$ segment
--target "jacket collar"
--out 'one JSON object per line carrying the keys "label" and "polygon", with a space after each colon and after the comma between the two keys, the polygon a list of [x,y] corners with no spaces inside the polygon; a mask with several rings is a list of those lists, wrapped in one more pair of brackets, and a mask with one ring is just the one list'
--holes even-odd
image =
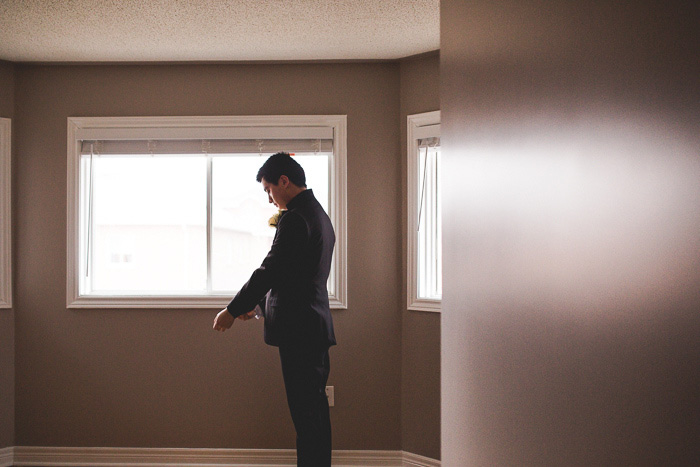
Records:
{"label": "jacket collar", "polygon": [[291,200],[287,204],[287,210],[293,209],[308,200],[313,198],[313,193],[311,189],[306,189],[298,194]]}

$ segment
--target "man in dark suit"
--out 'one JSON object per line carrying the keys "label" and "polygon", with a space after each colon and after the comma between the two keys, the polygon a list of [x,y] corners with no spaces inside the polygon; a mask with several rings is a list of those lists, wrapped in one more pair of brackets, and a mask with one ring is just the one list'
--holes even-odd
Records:
{"label": "man in dark suit", "polygon": [[327,285],[335,239],[335,235],[329,218],[306,184],[303,168],[287,153],[277,153],[269,158],[260,169],[257,176],[272,203],[284,211],[278,221],[277,230],[271,249],[262,263],[225,309],[218,313],[214,323],[214,330],[223,331],[231,327],[235,319],[247,320],[254,316],[256,306],[260,306],[264,319],[264,339],[267,344],[279,347],[283,375],[288,403],[297,435],[297,466],[302,467],[331,467],[331,430],[328,404],[325,389],[330,369],[328,348],[336,343],[328,298]]}

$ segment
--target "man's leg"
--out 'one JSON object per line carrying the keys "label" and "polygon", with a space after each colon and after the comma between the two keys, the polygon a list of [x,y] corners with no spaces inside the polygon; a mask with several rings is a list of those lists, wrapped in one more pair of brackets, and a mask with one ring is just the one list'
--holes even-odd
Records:
{"label": "man's leg", "polygon": [[331,467],[331,431],[328,402],[325,393],[325,389],[330,369],[328,349],[318,350],[303,350],[289,346],[279,348],[288,403],[297,435],[297,467]]}

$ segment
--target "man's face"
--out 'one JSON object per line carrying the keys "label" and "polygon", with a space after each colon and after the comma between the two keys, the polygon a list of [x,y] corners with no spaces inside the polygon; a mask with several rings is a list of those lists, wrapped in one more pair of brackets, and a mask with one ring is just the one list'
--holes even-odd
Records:
{"label": "man's face", "polygon": [[287,198],[286,195],[286,188],[288,181],[286,176],[281,176],[277,185],[270,183],[263,177],[261,181],[264,190],[268,195],[269,202],[275,205],[279,209],[286,209]]}

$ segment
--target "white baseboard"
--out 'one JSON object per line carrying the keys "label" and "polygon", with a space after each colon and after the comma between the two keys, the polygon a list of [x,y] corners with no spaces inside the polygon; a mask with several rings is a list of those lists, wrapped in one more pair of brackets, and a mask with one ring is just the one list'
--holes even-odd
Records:
{"label": "white baseboard", "polygon": [[[253,466],[268,467],[296,466],[295,450],[245,449],[134,448],[103,448],[39,447],[17,446],[0,450],[0,467],[113,467],[118,466],[141,467],[187,467],[216,466],[239,467]],[[333,451],[333,467],[440,467],[440,461],[402,451],[356,450]]]}
{"label": "white baseboard", "polygon": [[441,462],[437,460],[404,451],[402,453],[402,467],[441,467]]}
{"label": "white baseboard", "polygon": [[14,455],[14,447],[8,447],[0,449],[0,467],[10,467],[13,465]]}

